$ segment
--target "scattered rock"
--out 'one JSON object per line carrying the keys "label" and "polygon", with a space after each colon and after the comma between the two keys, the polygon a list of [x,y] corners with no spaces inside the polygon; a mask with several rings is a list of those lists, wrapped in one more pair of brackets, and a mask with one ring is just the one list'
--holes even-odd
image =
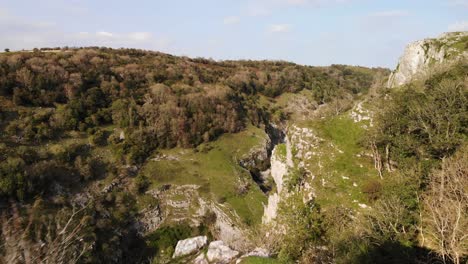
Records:
{"label": "scattered rock", "polygon": [[358,203],[360,204],[358,204],[359,206],[360,207],[364,209],[368,208],[370,207],[365,204]]}
{"label": "scattered rock", "polygon": [[232,249],[225,245],[223,241],[214,241],[212,242],[211,242],[208,249],[207,256],[209,262],[213,262],[221,264],[225,264],[229,263],[236,258],[239,254],[239,252]]}
{"label": "scattered rock", "polygon": [[237,264],[241,263],[244,258],[251,257],[269,258],[271,255],[269,251],[263,248],[255,248],[254,250],[248,253],[243,255],[238,259],[237,258],[236,264]]}
{"label": "scattered rock", "polygon": [[207,242],[207,237],[205,236],[199,236],[197,237],[189,238],[187,239],[178,241],[173,256],[173,258],[175,258],[183,256],[192,254],[198,251],[205,246],[206,246]]}
{"label": "scattered rock", "polygon": [[179,157],[171,155],[170,155],[161,154],[156,157],[150,160],[155,161],[160,161],[164,160],[173,161],[178,161],[179,159]]}
{"label": "scattered rock", "polygon": [[251,257],[251,256],[267,258],[271,255],[269,251],[263,248],[255,248],[254,250],[242,256],[243,257]]}

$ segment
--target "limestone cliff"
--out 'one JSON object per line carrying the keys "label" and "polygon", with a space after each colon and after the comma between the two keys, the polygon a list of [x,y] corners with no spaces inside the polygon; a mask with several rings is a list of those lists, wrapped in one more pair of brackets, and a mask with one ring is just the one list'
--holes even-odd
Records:
{"label": "limestone cliff", "polygon": [[406,84],[425,75],[432,67],[442,63],[468,58],[468,32],[453,32],[451,33],[445,33],[437,38],[420,40],[410,44],[406,48],[403,55],[400,58],[397,68],[392,73],[389,78],[387,86],[391,88]]}

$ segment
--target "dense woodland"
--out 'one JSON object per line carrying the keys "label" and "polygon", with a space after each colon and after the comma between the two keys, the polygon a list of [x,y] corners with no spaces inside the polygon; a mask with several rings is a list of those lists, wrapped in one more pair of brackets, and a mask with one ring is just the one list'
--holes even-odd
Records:
{"label": "dense woodland", "polygon": [[[221,134],[239,132],[251,124],[257,126],[285,121],[289,118],[287,111],[261,102],[272,101],[280,94],[311,90],[315,105],[342,104],[345,112],[355,99],[366,94],[389,70],[337,65],[326,67],[311,67],[277,61],[216,61],[172,56],[161,53],[128,49],[84,48],[45,52],[9,52],[0,55],[0,194],[1,217],[0,257],[14,258],[24,254],[34,262],[54,263],[73,260],[83,263],[143,263],[148,260],[144,242],[130,226],[137,212],[134,202],[135,195],[146,186],[145,179],[137,176],[134,187],[90,194],[94,197],[83,205],[78,198],[71,202],[72,194],[88,188],[95,180],[117,175],[124,182],[138,174],[138,168],[158,149],[178,147],[195,147],[201,143],[216,140]],[[424,259],[433,253],[417,247],[422,219],[429,219],[427,226],[434,236],[425,239],[440,248],[439,256],[458,263],[466,257],[466,239],[460,242],[460,233],[467,228],[466,218],[447,236],[456,237],[462,245],[438,239],[437,219],[430,221],[432,213],[448,214],[467,211],[466,188],[467,184],[466,143],[468,124],[467,64],[458,64],[427,79],[390,93],[382,89],[375,99],[382,107],[378,114],[376,128],[369,132],[369,146],[378,154],[381,173],[400,170],[399,176],[384,187],[375,187],[375,208],[382,213],[367,219],[366,231],[335,244],[328,236],[336,226],[327,229],[327,217],[305,212],[304,216],[311,218],[300,223],[321,223],[313,233],[314,238],[305,235],[306,244],[326,243],[337,247],[338,256],[329,256],[342,263],[372,263],[383,256],[389,257],[387,263],[411,263],[416,259]],[[89,143],[68,145],[51,150],[44,146],[73,138],[78,133],[86,133]],[[117,163],[92,154],[101,146],[112,146]],[[439,208],[433,199],[446,199],[451,207]],[[300,259],[308,250],[289,254],[286,259]],[[440,183],[451,187],[450,191],[440,195]],[[391,257],[405,251],[404,260]],[[446,183],[441,183],[437,175],[448,177]],[[448,221],[455,221],[461,217],[455,215]],[[388,204],[401,207],[389,209]]]}

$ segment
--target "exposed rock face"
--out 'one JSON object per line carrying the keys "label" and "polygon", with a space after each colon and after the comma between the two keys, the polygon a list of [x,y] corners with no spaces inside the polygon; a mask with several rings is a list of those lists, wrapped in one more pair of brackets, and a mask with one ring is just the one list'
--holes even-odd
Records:
{"label": "exposed rock face", "polygon": [[235,259],[239,254],[239,252],[232,249],[225,245],[223,241],[214,241],[210,243],[206,256],[207,256],[209,262],[212,262],[221,264],[225,264],[229,263]]}
{"label": "exposed rock face", "polygon": [[270,139],[271,138],[265,138],[263,143],[258,146],[260,147],[252,149],[249,153],[240,160],[239,163],[243,168],[245,168],[250,171],[257,169],[261,171],[267,169],[269,162],[268,163],[269,153],[271,150],[272,143]]}
{"label": "exposed rock face", "polygon": [[281,193],[283,187],[284,181],[283,177],[287,174],[288,170],[288,166],[286,162],[279,157],[278,158],[277,150],[276,147],[271,158],[271,175],[273,178],[277,188],[277,193]]}
{"label": "exposed rock face", "polygon": [[200,236],[196,237],[190,238],[187,239],[178,241],[173,256],[173,258],[175,258],[192,254],[198,251],[205,246],[206,246],[207,242],[208,241],[206,236]]}
{"label": "exposed rock face", "polygon": [[141,212],[142,216],[140,219],[140,221],[136,223],[136,228],[139,232],[142,235],[155,230],[158,228],[164,219],[163,218],[161,210],[159,206],[156,206],[152,208],[147,208],[145,209]]}
{"label": "exposed rock face", "polygon": [[280,200],[278,193],[274,193],[268,197],[268,204],[265,206],[264,210],[264,214],[262,218],[262,222],[265,224],[270,222],[276,218],[277,214],[278,207]]}
{"label": "exposed rock face", "polygon": [[235,222],[240,218],[236,215],[233,215],[233,217],[228,216],[221,207],[222,205],[215,204],[214,202],[207,202],[202,199],[199,200],[200,206],[200,214],[204,214],[207,210],[213,212],[216,216],[216,221],[214,225],[216,229],[214,236],[218,239],[222,240],[230,246],[238,250],[243,250],[248,247],[250,243],[248,239],[245,231]]}
{"label": "exposed rock face", "polygon": [[292,158],[291,145],[287,137],[285,141],[286,147],[286,157],[280,157],[278,153],[278,149],[279,148],[275,147],[271,156],[271,175],[276,185],[277,191],[268,197],[268,203],[264,209],[264,214],[262,218],[262,223],[266,224],[270,222],[276,218],[277,214],[278,207],[283,189],[284,183],[284,178],[288,173],[288,169],[293,166]]}
{"label": "exposed rock face", "polygon": [[406,48],[404,54],[400,58],[397,68],[390,76],[387,86],[390,88],[400,86],[408,83],[415,79],[425,75],[432,66],[449,60],[453,61],[462,58],[466,58],[468,54],[466,50],[466,45],[468,32],[458,32],[456,33],[446,33],[435,39],[426,39],[409,44]]}

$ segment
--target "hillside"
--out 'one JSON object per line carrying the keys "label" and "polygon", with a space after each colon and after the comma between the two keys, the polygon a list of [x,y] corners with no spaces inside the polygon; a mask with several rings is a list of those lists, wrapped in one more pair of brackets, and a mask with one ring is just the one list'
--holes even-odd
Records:
{"label": "hillside", "polygon": [[[0,53],[0,197],[2,230],[0,240],[0,258],[6,262],[154,263],[348,263],[426,263],[439,260],[461,264],[466,258],[467,198],[460,191],[467,187],[466,149],[468,114],[468,66],[464,60],[442,61],[422,78],[408,77],[403,62],[389,78],[400,87],[393,89],[385,88],[391,71],[386,69],[349,66],[312,67],[277,61],[217,61],[180,57],[149,51],[93,47],[89,48]],[[438,236],[432,213],[442,213],[449,228],[446,238]],[[457,35],[458,42],[442,42],[440,49],[452,53],[452,46],[466,46],[466,39]],[[440,175],[447,175],[446,184],[452,189],[440,196]],[[406,80],[397,80],[404,71]]]}

